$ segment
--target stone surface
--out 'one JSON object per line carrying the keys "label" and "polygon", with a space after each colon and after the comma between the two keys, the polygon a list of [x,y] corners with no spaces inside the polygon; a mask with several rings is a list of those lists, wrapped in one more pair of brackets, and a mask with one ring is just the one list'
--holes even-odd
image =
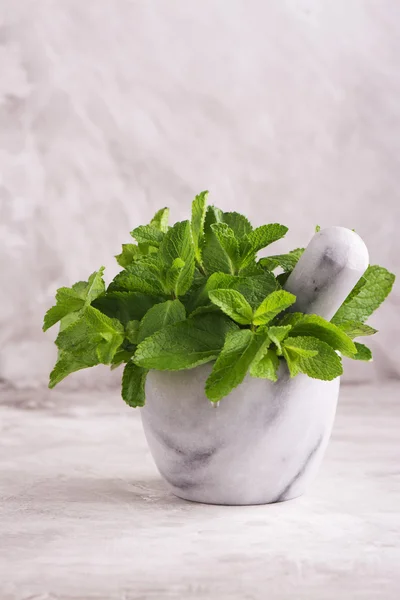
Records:
{"label": "stone surface", "polygon": [[[150,0],[0,0],[0,272],[7,285],[0,286],[0,377],[17,386],[45,385],[57,351],[52,345],[53,331],[44,337],[40,325],[45,310],[51,305],[56,288],[83,279],[104,263],[108,282],[117,270],[113,256],[130,237],[128,232],[151,217],[157,208],[169,204],[173,220],[188,218],[188,203],[201,189],[210,189],[210,200],[226,210],[245,211],[256,225],[278,221],[290,227],[287,238],[271,247],[273,254],[308,244],[316,224],[354,227],[369,247],[372,262],[400,271],[399,201],[400,113],[400,4],[393,0],[329,0],[205,0],[201,2]],[[400,321],[397,317],[400,298],[398,285],[392,296],[370,323],[381,331],[371,342],[375,357],[374,364],[348,363],[345,378],[355,381],[400,376]],[[63,388],[103,387],[111,373],[101,369],[81,372],[69,378]]]}
{"label": "stone surface", "polygon": [[138,412],[126,407],[116,394],[2,392],[0,412],[0,599],[5,600],[159,600],[163,598],[182,600],[290,600],[356,600],[397,600],[400,583],[400,482],[399,473],[400,387],[392,383],[375,387],[343,386],[333,433],[321,471],[306,495],[295,500],[271,505],[247,507],[225,507],[196,504],[175,498],[160,479],[148,450]]}

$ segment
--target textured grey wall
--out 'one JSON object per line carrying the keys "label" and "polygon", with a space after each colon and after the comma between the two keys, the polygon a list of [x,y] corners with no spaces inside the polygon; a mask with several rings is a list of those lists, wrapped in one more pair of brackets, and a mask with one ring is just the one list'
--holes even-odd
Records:
{"label": "textured grey wall", "polygon": [[[256,224],[278,220],[291,228],[286,241],[276,245],[277,249],[295,247],[308,242],[315,224],[354,226],[370,248],[371,260],[394,270],[399,266],[400,237],[396,230],[400,221],[399,183],[400,153],[400,5],[392,0],[371,1],[269,0],[160,1],[99,0],[0,0],[0,307],[0,378],[17,386],[42,385],[56,356],[51,334],[41,334],[42,316],[58,286],[71,284],[106,263],[108,279],[116,272],[112,256],[129,237],[128,230],[147,219],[160,206],[171,205],[174,220],[187,216],[192,195],[207,187],[213,201],[221,207],[246,211]],[[400,325],[396,315],[400,300],[398,288],[372,323],[383,331],[372,343],[376,358],[374,365],[346,363],[347,381],[399,375]],[[75,374],[65,386],[97,385],[115,380],[101,367],[90,373]]]}

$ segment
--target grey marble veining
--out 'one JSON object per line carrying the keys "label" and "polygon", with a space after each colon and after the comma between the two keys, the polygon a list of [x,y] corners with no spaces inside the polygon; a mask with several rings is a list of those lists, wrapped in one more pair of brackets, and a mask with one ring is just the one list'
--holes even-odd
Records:
{"label": "grey marble veining", "polygon": [[[302,494],[317,471],[330,436],[339,393],[339,378],[330,382],[315,380],[303,375],[290,379],[286,365],[282,362],[276,383],[248,377],[216,406],[207,401],[204,391],[205,382],[213,366],[205,365],[188,371],[174,372],[149,371],[146,387],[146,405],[141,411],[146,436],[159,471],[176,495],[193,501],[221,504],[257,504],[278,502],[294,498]],[[315,234],[288,281],[288,289],[299,296],[294,309],[315,313],[329,319],[336,311],[368,266],[368,252],[361,238],[353,232],[339,227],[332,227]]]}

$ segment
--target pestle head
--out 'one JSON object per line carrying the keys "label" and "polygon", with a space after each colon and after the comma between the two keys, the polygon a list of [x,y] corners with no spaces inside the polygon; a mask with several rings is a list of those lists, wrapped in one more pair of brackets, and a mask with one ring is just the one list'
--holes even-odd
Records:
{"label": "pestle head", "polygon": [[334,226],[322,230],[314,235],[287,281],[285,286],[286,290],[296,295],[297,299],[291,310],[317,314],[328,320],[332,318],[347,296],[368,267],[369,257],[367,248],[360,236],[353,231],[342,227]]}

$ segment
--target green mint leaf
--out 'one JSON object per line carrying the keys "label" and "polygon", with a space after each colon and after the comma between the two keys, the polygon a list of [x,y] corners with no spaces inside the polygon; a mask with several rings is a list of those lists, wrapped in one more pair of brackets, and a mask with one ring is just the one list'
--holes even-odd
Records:
{"label": "green mint leaf", "polygon": [[333,323],[338,324],[347,321],[358,321],[363,322],[376,310],[389,294],[393,286],[395,276],[384,268],[379,266],[369,266],[361,280],[347,298],[332,319]]}
{"label": "green mint leaf", "polygon": [[274,349],[270,348],[257,360],[257,357],[253,362],[250,368],[250,376],[258,378],[268,379],[274,382],[277,381],[278,377],[279,359]]}
{"label": "green mint leaf", "polygon": [[156,213],[150,222],[150,225],[160,230],[161,232],[166,233],[168,229],[169,212],[169,208],[165,207],[157,211]]}
{"label": "green mint leaf", "polygon": [[167,269],[165,279],[166,287],[170,292],[176,296],[178,296],[181,288],[182,280],[185,276],[185,263],[181,258],[176,258],[173,262],[171,266]]}
{"label": "green mint leaf", "polygon": [[265,270],[255,259],[250,262],[245,267],[240,269],[240,276],[243,277],[251,277],[255,276],[264,275],[265,274]]}
{"label": "green mint leaf", "polygon": [[253,310],[257,308],[266,297],[277,290],[278,285],[275,278],[271,273],[266,272],[262,275],[242,278],[240,276],[233,288],[238,291],[244,296],[251,306]]}
{"label": "green mint leaf", "polygon": [[345,332],[347,336],[353,339],[358,337],[374,335],[377,331],[376,329],[360,322],[354,321],[345,321],[338,324],[339,329]]}
{"label": "green mint leaf", "polygon": [[122,364],[129,362],[132,358],[134,352],[133,351],[129,351],[122,348],[118,350],[117,350],[111,362],[111,370],[114,370]]}
{"label": "green mint leaf", "polygon": [[101,267],[98,271],[91,274],[89,278],[85,289],[80,291],[83,298],[84,297],[86,306],[88,305],[105,292],[105,286],[103,278],[105,267]]}
{"label": "green mint leaf", "polygon": [[259,305],[266,296],[277,289],[277,283],[275,278],[272,273],[265,272],[261,275],[250,277],[235,276],[219,272],[211,275],[204,285],[198,289],[189,302],[188,309],[191,312],[200,306],[209,304],[209,292],[218,289],[234,289],[242,294],[254,310]]}
{"label": "green mint leaf", "polygon": [[338,327],[317,315],[309,314],[300,316],[292,326],[290,337],[305,336],[311,336],[325,342],[330,345],[333,349],[338,350],[347,356],[356,353],[356,348],[354,344],[347,334]]}
{"label": "green mint leaf", "polygon": [[242,382],[263,341],[262,337],[257,335],[249,329],[245,329],[237,331],[228,332],[223,348],[214,365],[212,372],[207,380],[205,389],[208,399],[215,402],[226,396],[236,387]]}
{"label": "green mint leaf", "polygon": [[221,220],[229,226],[233,230],[235,237],[239,239],[252,232],[252,227],[248,219],[243,215],[239,213],[235,212],[223,212]]}
{"label": "green mint leaf", "polygon": [[122,379],[122,390],[121,394],[124,401],[131,407],[143,407],[145,404],[145,384],[148,371],[136,365],[130,360],[125,366]]}
{"label": "green mint leaf", "polygon": [[332,380],[341,375],[343,371],[340,357],[337,354],[328,344],[316,338],[308,336],[291,338],[286,338],[282,344],[283,354],[288,364],[289,370],[292,377],[301,372],[312,378],[324,380]]}
{"label": "green mint leaf", "polygon": [[243,295],[239,292],[233,289],[222,289],[209,292],[209,297],[212,302],[235,321],[240,324],[251,324],[253,316],[253,312],[251,307]]}
{"label": "green mint leaf", "polygon": [[57,362],[50,376],[49,387],[53,387],[71,373],[100,363],[109,364],[123,341],[124,337],[123,328],[119,322],[106,316],[89,305],[82,313],[80,318],[60,332],[56,340],[56,344],[60,352]]}
{"label": "green mint leaf", "polygon": [[48,310],[44,318],[43,331],[45,331],[69,314],[80,310],[87,306],[105,291],[105,287],[103,277],[105,267],[103,266],[98,271],[91,274],[87,282],[79,281],[70,288],[64,287],[59,289],[56,293],[56,305]]}
{"label": "green mint leaf", "polygon": [[49,388],[52,389],[65,378],[72,373],[83,369],[92,367],[100,363],[95,349],[89,348],[83,352],[77,352],[59,351],[57,362],[50,374],[49,384]]}
{"label": "green mint leaf", "polygon": [[121,267],[125,268],[133,262],[138,259],[142,257],[142,254],[139,248],[136,244],[123,244],[121,253],[115,256],[118,263]]}
{"label": "green mint leaf", "polygon": [[212,224],[220,222],[223,222],[223,214],[222,210],[212,205],[207,207],[204,224],[204,232],[206,233],[210,232]]}
{"label": "green mint leaf", "polygon": [[272,243],[284,237],[288,231],[287,227],[277,223],[271,224],[263,225],[255,229],[246,235],[245,240],[249,245],[251,250],[255,253],[271,244]]}
{"label": "green mint leaf", "polygon": [[156,258],[149,257],[126,267],[126,269],[117,275],[108,289],[111,291],[123,291],[138,292],[150,295],[163,295],[165,292],[161,280],[161,271]]}
{"label": "green mint leaf", "polygon": [[176,259],[180,259],[184,263],[175,292],[177,296],[183,295],[188,291],[192,284],[194,275],[195,267],[194,249],[190,221],[183,221],[177,223],[168,230],[160,246],[159,253],[166,267],[170,268],[177,265]]}
{"label": "green mint leaf", "polygon": [[230,274],[234,274],[236,269],[235,260],[237,256],[235,253],[235,244],[237,250],[237,243],[234,237],[233,230],[229,229],[228,225],[221,223],[213,223],[205,234],[204,242],[204,246],[202,254],[204,266],[208,273],[213,273],[220,272]]}
{"label": "green mint leaf", "polygon": [[226,223],[216,223],[211,226],[212,230],[219,243],[219,244],[226,256],[222,261],[229,264],[230,273],[235,273],[235,272],[239,258],[239,244],[232,229]]}
{"label": "green mint leaf", "polygon": [[272,326],[268,328],[268,336],[270,339],[277,347],[279,354],[282,354],[281,342],[288,336],[291,329],[292,329],[291,325],[287,325],[285,326]]}
{"label": "green mint leaf", "polygon": [[125,335],[127,339],[130,343],[135,345],[138,344],[139,329],[140,325],[140,321],[136,320],[131,320],[126,324],[125,329]]}
{"label": "green mint leaf", "polygon": [[356,354],[350,356],[351,359],[364,361],[371,362],[373,359],[371,350],[366,346],[363,344],[356,342],[355,341],[355,345],[357,350]]}
{"label": "green mint leaf", "polygon": [[146,313],[153,305],[163,301],[162,296],[152,296],[136,292],[112,291],[114,292],[108,292],[103,296],[95,300],[92,305],[110,318],[118,319],[121,323],[126,325],[129,321],[136,320],[140,321]]}
{"label": "green mint leaf", "polygon": [[220,311],[219,307],[213,304],[209,304],[201,306],[200,306],[195,309],[191,312],[189,316],[192,317],[203,314],[212,313],[219,313]]}
{"label": "green mint leaf", "polygon": [[143,242],[138,244],[138,247],[140,252],[141,258],[150,256],[158,253],[158,247],[148,243],[143,243]]}
{"label": "green mint leaf", "polygon": [[258,251],[266,247],[275,241],[282,238],[287,233],[288,228],[282,225],[276,223],[261,226],[248,233],[243,239],[241,245],[241,270],[253,262]]}
{"label": "green mint leaf", "polygon": [[131,233],[132,237],[140,244],[144,244],[158,248],[163,240],[164,234],[161,230],[156,227],[151,225],[145,225],[135,228]]}
{"label": "green mint leaf", "polygon": [[156,304],[151,308],[147,312],[140,323],[137,340],[138,341],[133,343],[141,343],[142,341],[156,332],[169,325],[182,321],[186,318],[186,313],[184,305],[177,299],[175,300],[169,300],[160,304]]}
{"label": "green mint leaf", "polygon": [[253,321],[254,325],[261,325],[268,324],[274,317],[294,303],[296,299],[294,295],[284,290],[279,290],[273,292],[266,297],[255,311]]}
{"label": "green mint leaf", "polygon": [[134,362],[143,368],[163,370],[178,370],[191,368],[210,361],[216,358],[223,346],[227,332],[236,328],[235,324],[224,316],[220,315],[207,314],[197,316],[166,327],[147,338],[139,345],[135,353]]}
{"label": "green mint leaf", "polygon": [[59,331],[63,331],[65,329],[80,318],[84,309],[74,312],[72,312],[65,316],[60,320]]}
{"label": "green mint leaf", "polygon": [[124,330],[121,324],[116,319],[111,319],[93,307],[88,306],[77,321],[59,333],[55,343],[59,350],[83,355],[87,349],[91,353],[95,348],[99,362],[105,364],[109,364],[116,351],[122,343],[124,338]]}
{"label": "green mint leaf", "polygon": [[259,261],[259,264],[271,271],[275,270],[277,268],[281,268],[285,273],[289,273],[293,270],[304,251],[304,248],[298,248],[286,254],[275,255],[268,257],[261,258]]}
{"label": "green mint leaf", "polygon": [[56,305],[50,308],[45,314],[43,326],[43,331],[45,331],[69,314],[81,310],[86,302],[71,288],[59,288],[56,293]]}
{"label": "green mint leaf", "polygon": [[200,264],[202,263],[202,249],[204,242],[204,228],[207,204],[208,191],[204,191],[197,195],[192,203],[191,225],[194,247],[196,261]]}
{"label": "green mint leaf", "polygon": [[322,228],[318,225],[316,225],[315,228],[315,233],[318,233],[321,229]]}

